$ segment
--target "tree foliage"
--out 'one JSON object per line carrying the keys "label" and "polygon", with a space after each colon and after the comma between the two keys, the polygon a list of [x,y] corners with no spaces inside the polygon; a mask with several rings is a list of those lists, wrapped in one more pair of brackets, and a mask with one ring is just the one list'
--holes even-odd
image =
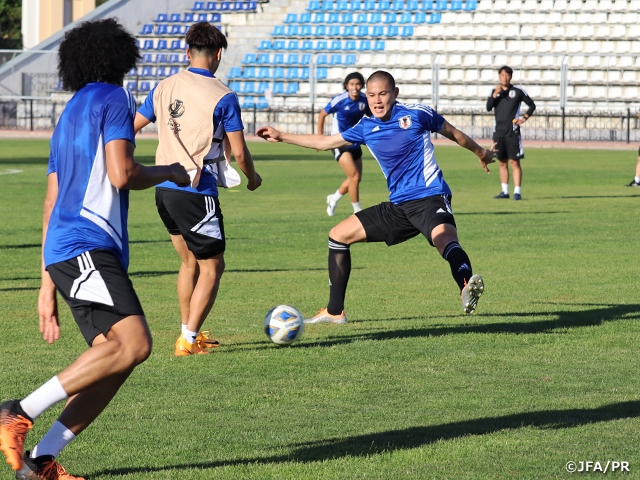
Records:
{"label": "tree foliage", "polygon": [[0,48],[17,49],[22,49],[21,21],[21,12],[22,0],[0,0]]}

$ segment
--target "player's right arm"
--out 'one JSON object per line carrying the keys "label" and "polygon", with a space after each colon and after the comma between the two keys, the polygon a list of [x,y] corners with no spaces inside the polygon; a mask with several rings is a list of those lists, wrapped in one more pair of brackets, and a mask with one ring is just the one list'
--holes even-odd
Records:
{"label": "player's right arm", "polygon": [[255,190],[261,185],[262,181],[260,175],[256,172],[251,154],[247,147],[243,132],[242,130],[232,132],[228,132],[226,135],[237,164],[246,176],[248,180],[247,188],[251,191]]}
{"label": "player's right arm", "polygon": [[350,142],[345,140],[341,133],[328,136],[324,135],[302,134],[291,134],[279,131],[271,127],[262,127],[255,134],[269,142],[282,142],[307,148],[321,150],[329,150],[337,148],[354,145]]}
{"label": "player's right arm", "polygon": [[492,149],[486,150],[479,145],[471,138],[463,132],[454,127],[446,121],[444,121],[441,128],[438,133],[447,138],[457,143],[462,147],[474,153],[479,158],[480,164],[487,174],[489,174],[488,164],[496,162],[493,156],[494,153]]}
{"label": "player's right arm", "polygon": [[502,85],[497,85],[491,95],[489,96],[487,100],[486,107],[487,111],[491,111],[496,105],[499,101],[500,100],[499,95],[502,91],[503,90],[501,86]]}
{"label": "player's right arm", "polygon": [[[58,318],[58,311],[56,289],[54,284],[49,274],[45,269],[44,256],[41,259],[41,285],[38,300],[39,328],[44,340],[51,344],[60,337],[60,330]],[[49,220],[57,199],[58,189],[57,173],[54,171],[49,174],[47,178],[47,190],[44,203],[43,216],[43,226],[42,247],[43,251],[48,228]]]}
{"label": "player's right arm", "polygon": [[323,135],[324,127],[324,121],[328,114],[324,109],[322,109],[319,114],[317,124],[318,124],[317,133],[319,135]]}

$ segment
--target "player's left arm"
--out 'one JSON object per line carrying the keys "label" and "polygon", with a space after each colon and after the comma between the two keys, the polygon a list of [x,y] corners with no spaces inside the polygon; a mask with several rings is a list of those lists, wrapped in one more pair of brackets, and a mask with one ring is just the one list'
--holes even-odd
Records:
{"label": "player's left arm", "polygon": [[532,115],[536,108],[534,101],[523,91],[523,95],[522,102],[526,104],[529,108],[528,111],[519,118],[516,123],[519,125],[523,124]]}
{"label": "player's left arm", "polygon": [[137,135],[141,129],[153,122],[144,116],[139,112],[136,112],[135,118],[134,121],[134,130],[136,134]]}
{"label": "player's left arm", "polygon": [[455,142],[464,148],[472,152],[478,156],[481,165],[487,174],[489,174],[488,164],[496,162],[493,156],[494,153],[492,149],[487,150],[483,148],[467,135],[454,127],[445,120],[442,125],[441,129],[437,132],[450,140]]}
{"label": "player's left arm", "polygon": [[313,149],[322,150],[329,150],[340,147],[353,145],[352,143],[344,139],[341,133],[333,134],[335,135],[292,134],[281,132],[271,127],[262,127],[255,134],[265,140],[271,142],[282,142]]}
{"label": "player's left arm", "polygon": [[[39,329],[43,336],[44,340],[51,344],[60,337],[60,332],[56,288],[49,274],[45,268],[43,255],[41,261],[41,284],[38,299]],[[51,172],[47,178],[47,190],[44,203],[43,214],[43,225],[42,248],[44,251],[44,245],[47,233],[50,216],[56,202],[58,194],[58,182],[56,172]]]}

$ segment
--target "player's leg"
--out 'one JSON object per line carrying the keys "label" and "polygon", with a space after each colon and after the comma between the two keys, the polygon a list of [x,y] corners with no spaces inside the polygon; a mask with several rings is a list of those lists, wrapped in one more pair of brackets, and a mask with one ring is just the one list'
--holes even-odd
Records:
{"label": "player's leg", "polygon": [[362,209],[359,202],[359,185],[361,180],[362,164],[361,152],[357,159],[353,156],[358,153],[355,151],[347,151],[342,154],[338,161],[340,165],[347,177],[347,179],[341,186],[341,190],[346,185],[355,214]]}
{"label": "player's leg", "polygon": [[512,168],[514,181],[514,200],[521,200],[521,193],[522,171],[520,162],[524,157],[524,152],[521,137],[520,135],[506,138],[507,147],[509,159]]}
{"label": "player's leg", "polygon": [[178,273],[177,284],[177,292],[180,310],[181,314],[182,332],[186,329],[189,316],[191,299],[198,279],[199,271],[198,263],[195,257],[189,250],[184,238],[179,234],[170,236],[174,247],[181,259],[181,265]]}
{"label": "player's leg", "polygon": [[634,179],[626,186],[635,187],[640,187],[640,147],[638,150],[638,160],[636,166],[635,172],[635,176]]}
{"label": "player's leg", "polygon": [[521,189],[522,175],[522,171],[520,163],[520,160],[515,159],[511,159],[510,162],[512,169],[513,173],[514,185],[514,200],[521,200]]}
{"label": "player's leg", "polygon": [[[347,178],[343,181],[338,189],[332,194],[328,195],[326,199],[327,207],[326,211],[329,216],[333,216],[338,202],[349,190],[349,179],[347,174]],[[337,148],[332,150],[336,162],[340,163],[341,158],[346,154],[346,150],[342,148]]]}
{"label": "player's leg", "polygon": [[508,155],[504,137],[500,137],[495,139],[496,147],[496,157],[499,162],[499,175],[501,183],[501,192],[493,198],[500,199],[509,199],[509,184]]}

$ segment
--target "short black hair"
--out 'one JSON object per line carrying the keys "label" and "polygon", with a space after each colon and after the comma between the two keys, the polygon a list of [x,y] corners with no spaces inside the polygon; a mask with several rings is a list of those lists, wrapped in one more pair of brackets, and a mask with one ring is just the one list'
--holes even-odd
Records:
{"label": "short black hair", "polygon": [[501,73],[504,71],[510,75],[512,78],[513,74],[513,71],[511,67],[505,65],[500,68],[498,72]]}
{"label": "short black hair", "polygon": [[113,18],[83,22],[66,33],[58,51],[58,69],[63,88],[70,91],[78,91],[88,84],[99,81],[108,83],[121,84],[126,73],[136,66],[137,61],[141,59],[140,51],[135,38],[121,25]]}
{"label": "short black hair", "polygon": [[349,82],[354,79],[358,79],[360,83],[363,88],[365,84],[364,78],[362,74],[358,72],[353,72],[349,74],[348,74],[343,83],[343,86],[346,91]]}
{"label": "short black hair", "polygon": [[367,84],[373,81],[386,80],[389,85],[391,90],[394,90],[396,85],[394,77],[388,72],[382,70],[378,70],[369,76],[367,80]]}
{"label": "short black hair", "polygon": [[217,50],[221,48],[227,49],[228,45],[227,39],[224,34],[215,26],[207,22],[199,22],[192,25],[189,29],[186,34],[185,40],[191,50],[197,54],[213,54]]}

